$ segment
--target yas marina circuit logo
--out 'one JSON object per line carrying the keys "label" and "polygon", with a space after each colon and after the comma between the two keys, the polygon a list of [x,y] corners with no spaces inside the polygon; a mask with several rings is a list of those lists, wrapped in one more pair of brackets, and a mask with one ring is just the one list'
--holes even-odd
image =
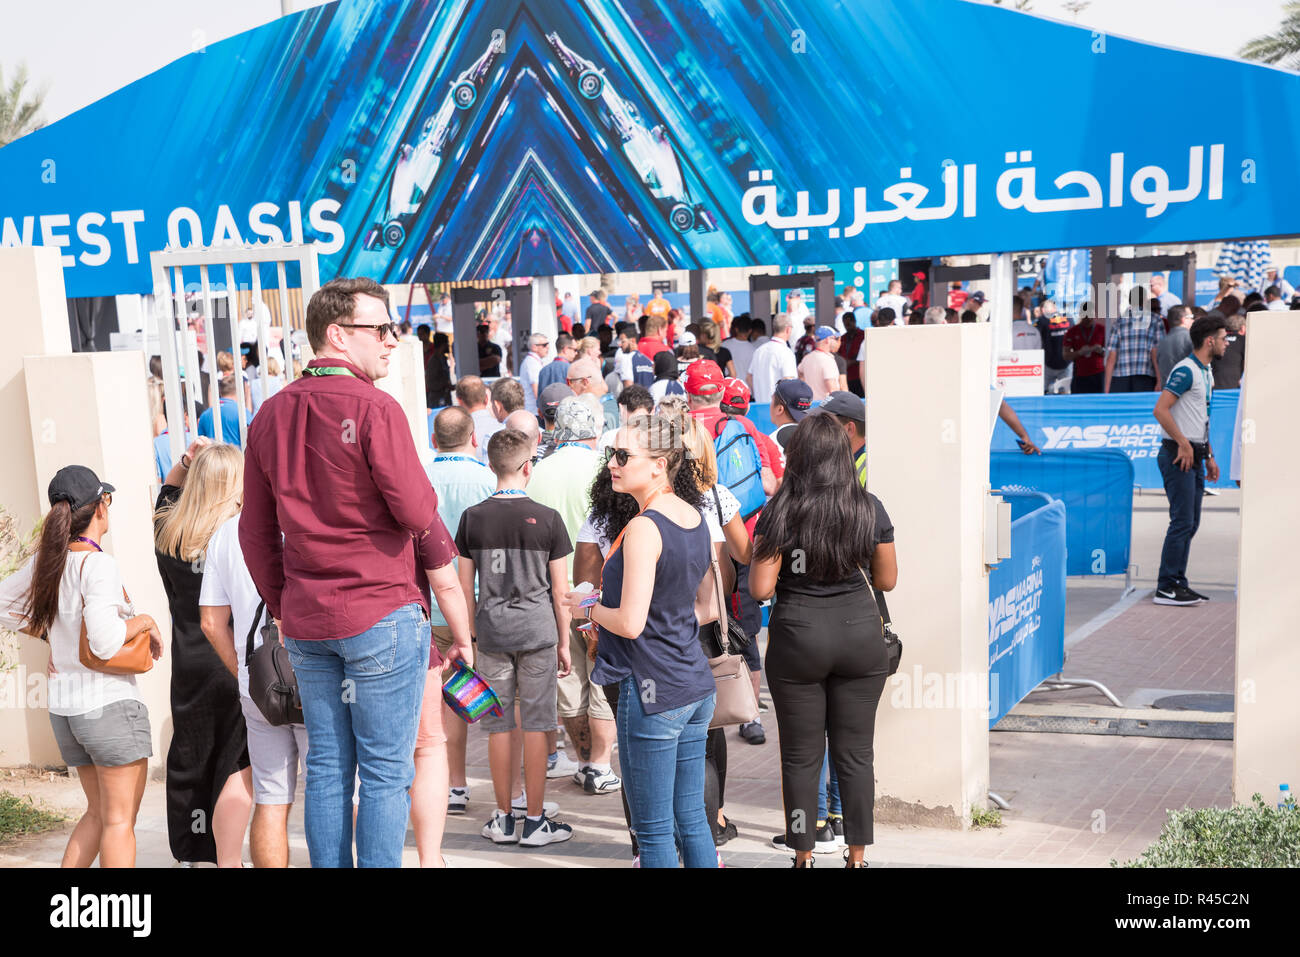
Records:
{"label": "yas marina circuit logo", "polygon": [[1066,449],[1094,449],[1109,448],[1123,450],[1132,459],[1155,457],[1158,453],[1162,436],[1158,424],[1113,424],[1080,426],[1041,426],[1045,439],[1042,445],[1043,450]]}

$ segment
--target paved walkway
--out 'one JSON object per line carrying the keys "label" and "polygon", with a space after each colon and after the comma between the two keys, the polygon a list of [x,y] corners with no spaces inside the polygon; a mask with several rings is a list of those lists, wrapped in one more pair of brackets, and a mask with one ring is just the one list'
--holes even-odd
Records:
{"label": "paved walkway", "polygon": [[[879,824],[868,858],[874,866],[1101,866],[1136,856],[1160,831],[1167,808],[1225,806],[1231,803],[1232,742],[1093,735],[991,732],[991,788],[1012,803],[1001,828],[963,832]],[[1129,608],[1071,645],[1064,674],[1102,680],[1127,704],[1148,704],[1151,691],[1232,691],[1235,612],[1232,589],[1236,556],[1234,493],[1225,493],[1207,513],[1193,549],[1193,577],[1215,600],[1192,609],[1154,606],[1148,599],[1164,528],[1163,497],[1143,496],[1135,509],[1133,554],[1140,571],[1135,583],[1146,592]],[[566,779],[549,782],[547,798],[560,804],[560,817],[576,828],[573,841],[540,850],[495,847],[478,835],[492,808],[485,735],[475,728],[470,737],[469,776],[473,792],[469,815],[449,819],[445,850],[454,866],[545,867],[629,866],[630,854],[618,795],[588,796]],[[730,731],[727,812],[741,834],[722,849],[727,866],[789,866],[789,859],[767,843],[781,828],[778,740],[774,720],[768,715],[768,743],[752,747]],[[141,866],[169,866],[161,781],[149,783],[137,829]],[[0,849],[0,866],[51,866],[59,862],[68,828]],[[79,785],[68,778],[6,782],[0,775],[0,788],[26,791],[54,806],[78,810],[82,806]],[[1116,583],[1071,579],[1069,598],[1096,614],[1120,596]],[[1035,700],[1105,702],[1097,692],[1085,689],[1036,695]],[[299,809],[292,818],[292,864],[308,864]],[[417,865],[413,840],[408,833],[406,866]],[[821,863],[834,867],[839,857],[826,856]],[[1070,631],[1084,623],[1076,612]]]}

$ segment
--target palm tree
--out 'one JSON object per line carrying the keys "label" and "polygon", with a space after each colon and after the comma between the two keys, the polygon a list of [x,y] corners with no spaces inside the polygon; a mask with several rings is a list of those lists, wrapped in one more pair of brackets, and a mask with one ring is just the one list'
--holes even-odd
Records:
{"label": "palm tree", "polygon": [[25,64],[20,64],[7,84],[0,70],[0,148],[17,139],[42,127],[45,123],[40,113],[47,90],[43,88],[28,89],[28,74]]}
{"label": "palm tree", "polygon": [[1240,50],[1239,55],[1246,59],[1265,63],[1276,64],[1288,69],[1300,71],[1300,0],[1289,0],[1284,7],[1284,18],[1276,32],[1256,38],[1250,41]]}

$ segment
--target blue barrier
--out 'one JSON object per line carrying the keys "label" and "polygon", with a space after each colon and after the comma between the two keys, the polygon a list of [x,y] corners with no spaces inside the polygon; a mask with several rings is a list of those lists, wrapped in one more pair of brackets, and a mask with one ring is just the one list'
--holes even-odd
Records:
{"label": "blue barrier", "polygon": [[[1066,507],[1060,500],[1045,503],[1014,520],[1011,529],[1011,556],[993,568],[989,577],[988,633],[989,651],[989,724],[990,728],[1043,680],[1063,669],[1066,578]],[[1038,505],[1045,496],[1040,492],[1005,494],[1017,511],[1017,498]]]}
{"label": "blue barrier", "polygon": [[1025,455],[1021,452],[993,451],[990,457],[990,483],[993,488],[1014,492],[1043,492],[1064,504],[1066,520],[1067,575],[1103,575],[1124,573],[1128,567],[1130,554],[1134,468],[1130,459],[1121,451],[1100,449],[1085,451],[1053,451],[1038,455]]}
{"label": "blue barrier", "polygon": [[[1128,455],[1134,465],[1134,483],[1137,487],[1163,489],[1163,484],[1156,461],[1161,439],[1160,429],[1152,415],[1158,392],[1128,394],[1007,397],[1006,401],[1017,413],[1032,440],[1046,452],[1062,449],[1118,449]],[[1210,440],[1221,472],[1217,487],[1235,487],[1229,478],[1232,458],[1236,453],[1232,441],[1239,390],[1216,390],[1211,401]],[[995,450],[1017,450],[1015,434],[999,419],[990,446]]]}

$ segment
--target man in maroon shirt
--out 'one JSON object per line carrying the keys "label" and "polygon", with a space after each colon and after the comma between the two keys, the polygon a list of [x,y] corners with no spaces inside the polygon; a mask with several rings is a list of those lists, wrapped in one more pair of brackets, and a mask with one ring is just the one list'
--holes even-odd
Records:
{"label": "man in maroon shirt", "polygon": [[436,497],[422,468],[401,405],[372,383],[388,373],[389,355],[397,343],[384,287],[368,279],[336,279],[325,284],[308,302],[305,328],[315,356],[301,377],[265,402],[249,431],[239,540],[250,572],[269,613],[281,622],[284,642],[297,677],[308,735],[305,829],[312,866],[352,867],[352,794],[355,775],[362,781],[356,824],[357,865],[399,868],[408,818],[418,720],[430,658],[429,604],[417,574],[426,579],[455,637],[447,659],[469,660],[469,618],[454,565],[455,547],[436,510]]}

